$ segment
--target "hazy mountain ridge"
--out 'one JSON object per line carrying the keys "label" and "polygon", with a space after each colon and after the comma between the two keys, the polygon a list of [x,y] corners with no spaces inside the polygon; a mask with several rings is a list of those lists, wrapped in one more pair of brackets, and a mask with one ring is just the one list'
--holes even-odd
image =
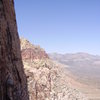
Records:
{"label": "hazy mountain ridge", "polygon": [[72,53],[65,54],[51,53],[52,54],[48,54],[52,59],[62,62],[60,61],[64,62],[62,61],[68,61],[66,60],[70,61],[68,60],[75,61],[100,61],[100,56],[96,55],[92,55],[87,53],[76,53],[70,54]]}
{"label": "hazy mountain ridge", "polygon": [[[21,40],[22,55],[23,61],[25,72],[27,76],[28,80],[28,86],[30,98],[30,100],[33,100],[34,97],[34,100],[77,100],[75,99],[82,100],[87,100],[87,98],[81,93],[77,90],[73,88],[75,87],[72,85],[81,85],[68,76],[69,74],[70,73],[65,73],[62,64],[60,64],[53,62],[48,56],[44,56],[47,55],[46,52],[43,50],[41,51],[41,48],[34,49],[35,47],[35,45],[32,45],[28,40],[28,43],[26,39],[22,39],[24,40]],[[23,55],[24,50],[30,49],[28,48],[32,49],[31,53],[25,52],[25,55]],[[37,57],[40,56],[40,52],[45,52],[45,53],[42,54],[41,57]],[[34,52],[34,50],[38,51],[38,53],[33,53]],[[32,56],[32,52],[33,54]]]}

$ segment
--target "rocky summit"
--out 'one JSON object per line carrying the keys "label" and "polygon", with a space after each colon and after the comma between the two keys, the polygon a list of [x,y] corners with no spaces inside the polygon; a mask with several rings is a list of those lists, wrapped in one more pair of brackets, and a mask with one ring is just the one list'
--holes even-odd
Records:
{"label": "rocky summit", "polygon": [[32,45],[29,41],[23,38],[20,39],[21,44],[21,48],[22,56],[23,60],[29,60],[33,61],[35,59],[42,59],[49,58],[45,51],[41,48],[39,47],[41,46],[36,46]]}
{"label": "rocky summit", "polygon": [[74,88],[73,87],[71,83],[73,83],[73,81],[76,85],[77,82],[74,82],[75,81],[67,76],[68,73],[64,72],[64,67],[61,66],[61,65],[54,62],[50,59],[49,58],[46,52],[38,46],[36,46],[32,44],[28,41],[25,39],[21,38],[21,50],[23,61],[25,72],[27,76],[28,82],[28,88],[30,100],[87,100],[87,98],[81,93],[76,89]]}

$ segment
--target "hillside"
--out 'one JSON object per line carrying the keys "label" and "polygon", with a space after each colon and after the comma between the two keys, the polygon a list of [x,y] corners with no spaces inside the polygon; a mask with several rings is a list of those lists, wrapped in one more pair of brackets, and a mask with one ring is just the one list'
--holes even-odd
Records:
{"label": "hillside", "polygon": [[85,88],[80,88],[82,92],[83,92],[89,96],[89,98],[93,99],[93,100],[97,99],[100,100],[100,56],[88,54],[89,53],[84,53],[68,54],[63,54],[51,53],[53,54],[49,54],[49,57],[54,60],[62,64],[63,64],[68,66],[70,66],[65,69],[68,70],[75,76],[77,81],[85,85],[87,85],[87,87]]}
{"label": "hillside", "polygon": [[69,74],[69,72],[65,73],[64,68],[61,64],[56,63],[50,59],[49,58],[45,51],[39,47],[35,46],[25,39],[21,39],[21,49],[23,61],[25,72],[27,76],[28,82],[28,86],[30,98],[30,100],[87,100],[87,98],[75,88],[74,87],[73,85],[75,84],[77,85],[81,85],[68,76]]}

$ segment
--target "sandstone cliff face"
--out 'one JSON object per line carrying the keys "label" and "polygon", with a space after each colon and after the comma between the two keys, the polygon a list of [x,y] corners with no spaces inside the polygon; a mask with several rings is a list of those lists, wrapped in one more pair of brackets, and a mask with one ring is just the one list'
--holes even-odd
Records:
{"label": "sandstone cliff face", "polygon": [[28,100],[28,94],[27,90],[26,77],[24,73],[22,62],[20,50],[20,46],[19,37],[17,31],[16,21],[14,9],[14,1],[12,0],[0,0],[0,100]]}
{"label": "sandstone cliff face", "polygon": [[[47,57],[44,58],[44,55],[48,55],[45,53],[42,57],[42,58],[33,57],[35,58],[32,61],[30,57],[26,57],[26,59],[23,54],[23,49],[22,50],[22,55],[24,66],[25,71],[28,79],[28,86],[30,98],[30,100],[87,100],[87,98],[77,90],[73,88],[72,89],[71,80],[69,77],[68,78],[65,72],[64,71],[63,67],[58,64],[56,64],[51,60]],[[24,38],[22,41],[21,39],[22,47],[20,48],[24,48],[24,50],[27,50],[27,47],[31,49],[36,47],[34,46],[36,45],[33,45],[25,40]],[[40,46],[38,49],[37,47],[37,51],[40,52],[41,52]],[[31,56],[31,53],[28,53],[27,56]],[[39,56],[38,54],[34,56]],[[34,52],[34,51],[35,50],[31,51]],[[23,44],[22,42],[23,40]]]}

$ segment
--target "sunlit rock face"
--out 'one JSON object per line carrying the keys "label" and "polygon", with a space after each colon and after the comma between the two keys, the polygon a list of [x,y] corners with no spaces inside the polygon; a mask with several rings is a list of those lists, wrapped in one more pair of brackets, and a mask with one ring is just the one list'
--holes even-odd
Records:
{"label": "sunlit rock face", "polygon": [[[57,64],[51,60],[49,58],[45,51],[39,47],[36,46],[31,44],[30,42],[25,39],[21,39],[21,49],[24,67],[27,76],[28,82],[28,86],[30,98],[30,100],[87,100],[87,98],[77,90],[73,88],[71,84],[72,80],[73,79],[70,79],[64,71],[64,69],[61,65]],[[28,51],[24,56],[25,51],[24,53],[25,49],[26,51],[28,50],[32,52],[30,54]],[[40,53],[40,52],[43,52],[41,56]],[[37,53],[35,55],[35,52],[39,52]],[[74,81],[73,82],[74,84]]]}
{"label": "sunlit rock face", "polygon": [[44,59],[49,58],[45,51],[41,48],[39,47],[41,46],[37,46],[33,45],[27,40],[23,38],[20,39],[21,44],[21,48],[22,56],[23,60],[29,60],[33,61],[35,59]]}
{"label": "sunlit rock face", "polygon": [[20,43],[18,34],[17,29],[15,14],[14,7],[14,1],[12,0],[0,0],[0,100],[28,100],[28,95],[27,88],[26,77],[24,73],[22,62],[20,48]]}

